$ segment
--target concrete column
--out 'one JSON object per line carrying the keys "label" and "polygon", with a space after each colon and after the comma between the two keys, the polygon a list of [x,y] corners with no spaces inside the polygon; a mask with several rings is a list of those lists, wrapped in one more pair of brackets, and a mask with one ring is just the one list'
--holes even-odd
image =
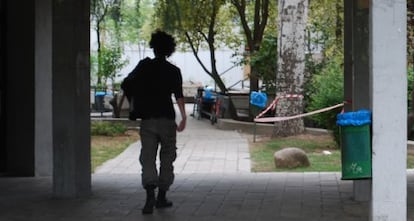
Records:
{"label": "concrete column", "polygon": [[90,144],[90,113],[89,98],[90,94],[89,57],[90,28],[89,21],[89,1],[79,0],[69,0],[67,1],[53,1],[52,29],[53,29],[52,57],[53,73],[52,81],[53,131],[53,156],[54,160],[53,169],[53,179],[54,195],[60,198],[89,196],[91,191]]}
{"label": "concrete column", "polygon": [[36,29],[35,38],[35,116],[35,176],[51,176],[53,167],[53,159],[52,124],[52,45],[52,0],[37,0],[35,7],[35,31]]}
{"label": "concrete column", "polygon": [[[367,0],[353,0],[352,11],[353,22],[352,29],[353,64],[353,77],[352,110],[355,111],[362,109],[371,109],[370,84],[369,63],[369,5],[364,3]],[[354,180],[354,199],[358,201],[369,201],[371,198],[371,180]]]}
{"label": "concrete column", "polygon": [[372,96],[373,123],[372,128],[372,145],[373,149],[372,164],[373,173],[372,186],[372,199],[370,220],[392,221],[397,220],[402,221],[407,220],[407,189],[406,166],[407,146],[406,125],[407,109],[407,83],[406,38],[406,1],[375,0],[371,1],[370,26],[370,57]]}
{"label": "concrete column", "polygon": [[[353,0],[349,1],[344,1],[345,11],[345,41],[344,50],[345,56],[344,95],[344,99],[352,102],[345,105],[345,111],[355,111],[361,109],[371,109],[370,85],[369,74],[369,21],[369,6],[360,3],[364,0]],[[371,198],[371,180],[355,180],[353,183],[354,199],[357,201],[369,201]]]}

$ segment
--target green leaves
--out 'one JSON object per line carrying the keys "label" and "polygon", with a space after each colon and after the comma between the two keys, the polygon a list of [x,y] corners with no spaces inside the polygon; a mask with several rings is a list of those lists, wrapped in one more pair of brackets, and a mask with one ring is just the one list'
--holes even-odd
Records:
{"label": "green leaves", "polygon": [[[340,63],[333,59],[332,58],[326,65],[321,72],[313,76],[311,83],[310,95],[309,96],[310,98],[308,107],[306,108],[308,112],[311,111],[320,109],[334,105],[343,102],[343,71]],[[334,136],[338,142],[338,127],[336,124],[336,116],[341,110],[336,109],[328,112],[318,114],[311,117],[314,120],[320,125],[326,128],[334,131]]]}
{"label": "green leaves", "polygon": [[102,68],[100,73],[104,80],[110,79],[113,81],[120,74],[118,74],[121,69],[128,63],[127,60],[123,60],[122,57],[122,52],[121,48],[116,45],[108,45],[110,46],[106,46],[102,47],[100,51],[101,61]]}
{"label": "green leaves", "polygon": [[265,35],[261,45],[260,50],[251,55],[251,65],[256,68],[258,77],[263,80],[263,84],[265,87],[265,91],[269,93],[274,93],[275,89],[275,85],[277,69],[277,34],[273,35]]}

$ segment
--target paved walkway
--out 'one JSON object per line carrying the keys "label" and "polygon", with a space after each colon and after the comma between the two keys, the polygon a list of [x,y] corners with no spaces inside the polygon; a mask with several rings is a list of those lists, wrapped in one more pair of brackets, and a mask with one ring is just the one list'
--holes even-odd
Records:
{"label": "paved walkway", "polygon": [[[207,119],[196,120],[189,116],[186,130],[178,134],[177,141],[177,159],[174,164],[176,173],[180,174],[185,173],[250,173],[250,158],[247,139],[240,134],[234,131],[229,131],[219,130],[209,123]],[[140,146],[140,141],[132,145],[118,157],[107,162],[96,170],[95,174],[138,174],[142,171],[138,161]],[[192,111],[188,106],[187,114]]]}
{"label": "paved walkway", "polygon": [[[206,120],[196,120],[189,117],[186,131],[179,134],[178,141],[179,154],[175,165],[177,174],[176,180],[169,193],[169,198],[175,203],[171,209],[155,210],[153,215],[142,216],[141,211],[145,198],[145,193],[140,184],[140,170],[138,162],[139,143],[134,144],[118,157],[99,168],[92,178],[93,195],[87,199],[58,200],[51,197],[52,186],[50,178],[0,178],[0,221],[7,221],[67,221],[71,220],[82,221],[148,220],[155,221],[163,220],[174,221],[221,221],[228,220],[265,221],[269,220],[296,221],[304,220],[311,221],[357,221],[368,220],[369,204],[352,201],[352,181],[340,181],[340,173],[251,173],[247,138],[237,132],[217,130]],[[408,188],[409,194],[408,205],[409,217],[414,217],[414,204],[410,196],[414,193],[414,176],[410,173],[408,177],[409,184]]]}

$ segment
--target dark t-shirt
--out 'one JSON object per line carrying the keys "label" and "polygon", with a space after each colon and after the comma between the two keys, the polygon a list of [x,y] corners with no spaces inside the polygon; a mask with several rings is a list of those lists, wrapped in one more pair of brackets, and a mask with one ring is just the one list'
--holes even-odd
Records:
{"label": "dark t-shirt", "polygon": [[146,57],[145,59],[141,60],[132,72],[128,76],[126,80],[130,81],[133,92],[130,92],[130,95],[135,96],[139,101],[139,107],[140,114],[139,118],[145,119],[154,118],[160,118],[175,119],[175,112],[172,100],[172,95],[173,93],[176,99],[183,97],[182,82],[182,78],[180,69],[166,60],[158,58],[151,59]]}

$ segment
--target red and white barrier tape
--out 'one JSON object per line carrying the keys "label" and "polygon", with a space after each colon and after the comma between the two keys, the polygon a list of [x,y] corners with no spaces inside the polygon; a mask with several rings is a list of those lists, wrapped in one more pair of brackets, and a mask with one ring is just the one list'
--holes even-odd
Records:
{"label": "red and white barrier tape", "polygon": [[298,98],[303,99],[303,95],[297,94],[287,94],[285,95],[277,96],[267,108],[258,115],[257,114],[256,119],[259,118],[261,118],[265,113],[271,109],[273,110],[275,109],[277,104],[280,99],[285,98]]}
{"label": "red and white barrier tape", "polygon": [[253,120],[256,122],[266,123],[271,122],[276,122],[294,119],[308,116],[324,112],[341,107],[343,107],[345,103],[341,103],[329,107],[313,111],[306,113],[291,116],[279,117],[273,117],[259,118],[257,117]]}

